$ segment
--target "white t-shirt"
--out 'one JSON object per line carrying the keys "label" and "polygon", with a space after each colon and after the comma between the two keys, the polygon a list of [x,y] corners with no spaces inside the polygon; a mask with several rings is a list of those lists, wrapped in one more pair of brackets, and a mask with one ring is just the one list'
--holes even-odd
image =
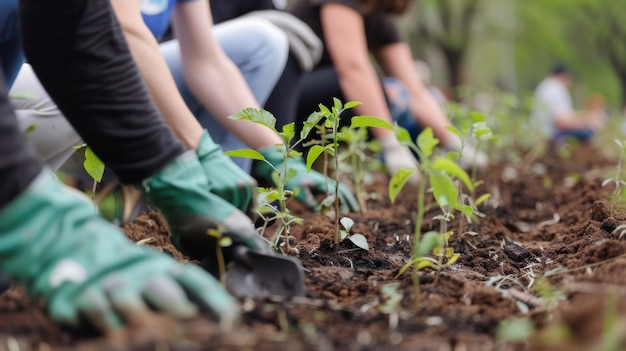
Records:
{"label": "white t-shirt", "polygon": [[565,113],[571,113],[573,110],[573,105],[571,97],[567,88],[561,81],[553,77],[547,77],[535,89],[533,110],[531,123],[539,127],[546,136],[552,136],[555,131],[554,121],[558,115]]}

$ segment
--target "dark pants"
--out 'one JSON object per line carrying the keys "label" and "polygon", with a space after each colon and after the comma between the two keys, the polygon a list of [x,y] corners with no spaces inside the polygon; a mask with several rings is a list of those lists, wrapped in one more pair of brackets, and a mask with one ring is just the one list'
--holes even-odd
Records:
{"label": "dark pants", "polygon": [[[280,128],[286,124],[294,122],[298,111],[298,103],[300,96],[303,76],[305,75],[301,69],[295,57],[290,53],[284,71],[276,84],[264,106],[265,109],[273,114],[276,118],[276,126]],[[308,113],[307,115],[302,118],[308,117]]]}
{"label": "dark pants", "polygon": [[19,37],[17,5],[17,0],[0,0],[0,63],[7,84],[2,84],[5,86],[11,86],[20,69],[23,59],[23,54]]}
{"label": "dark pants", "polygon": [[[24,49],[26,56],[44,87],[79,134],[112,171],[117,174],[122,182],[135,183],[151,176],[186,150],[162,119],[151,99],[140,77],[108,0],[20,0],[21,32]],[[0,103],[0,206],[6,204],[24,189],[41,169],[41,164],[27,146],[3,91]]]}

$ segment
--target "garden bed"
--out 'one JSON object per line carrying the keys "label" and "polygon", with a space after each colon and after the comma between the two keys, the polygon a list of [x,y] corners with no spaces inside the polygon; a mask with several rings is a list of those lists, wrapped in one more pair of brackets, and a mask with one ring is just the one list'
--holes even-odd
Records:
{"label": "garden bed", "polygon": [[[461,256],[455,264],[439,273],[427,269],[420,272],[420,309],[416,310],[410,270],[395,278],[412,253],[412,237],[416,205],[415,195],[405,190],[393,205],[388,200],[384,183],[373,183],[368,190],[379,194],[376,199],[369,199],[367,213],[350,215],[355,223],[354,230],[367,236],[370,251],[357,248],[348,240],[334,248],[334,225],[328,217],[308,212],[292,202],[290,211],[304,219],[304,224],[293,227],[292,231],[306,274],[307,297],[289,300],[243,301],[243,319],[233,330],[223,331],[207,318],[179,323],[157,319],[151,328],[136,330],[112,341],[64,332],[55,327],[35,304],[27,300],[18,288],[0,298],[0,350],[124,349],[141,350],[518,350],[600,350],[612,341],[618,346],[604,350],[624,350],[626,323],[626,235],[622,240],[614,229],[626,221],[626,211],[612,209],[612,188],[600,186],[605,178],[614,176],[616,163],[589,146],[581,146],[570,159],[551,153],[528,163],[497,164],[488,169],[477,193],[491,192],[492,197],[479,207],[485,216],[464,235],[454,234],[449,243]],[[149,213],[123,228],[130,238],[137,241],[150,237],[156,238],[151,244],[184,259],[167,241],[167,228],[159,213]],[[523,342],[501,341],[499,325],[516,318],[507,339],[528,334]],[[440,228],[430,211],[423,227],[423,231]],[[459,222],[453,221],[448,227],[456,231]],[[398,283],[394,291],[389,284]]]}

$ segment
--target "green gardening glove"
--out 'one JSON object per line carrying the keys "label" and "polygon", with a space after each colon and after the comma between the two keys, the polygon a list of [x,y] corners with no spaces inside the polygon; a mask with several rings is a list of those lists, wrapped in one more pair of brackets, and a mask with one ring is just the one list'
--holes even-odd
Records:
{"label": "green gardening glove", "polygon": [[214,142],[207,131],[205,130],[202,135],[198,149],[196,151],[198,158],[207,176],[211,192],[217,195],[242,211],[250,215],[255,208],[257,181],[244,171],[227,156],[222,151],[219,145]]}
{"label": "green gardening glove", "polygon": [[[326,185],[328,184],[330,193],[334,194],[336,181],[332,179],[327,180],[322,174],[314,170],[307,172],[306,166],[302,157],[287,158],[287,170],[291,169],[295,171],[295,175],[287,181],[285,188],[292,191],[299,190],[296,198],[310,209],[315,209],[320,206],[313,195],[326,192]],[[338,195],[341,205],[341,211],[345,213],[350,212],[355,212],[360,210],[357,200],[348,188],[343,184],[339,182],[339,191]],[[285,149],[279,146],[274,146],[258,150],[265,158],[270,163],[277,169],[280,170],[285,159]],[[253,175],[264,182],[276,185],[273,181],[271,176],[274,170],[271,166],[264,162],[255,162],[255,166],[253,166]]]}
{"label": "green gardening glove", "polygon": [[14,280],[26,288],[30,296],[43,302],[52,320],[65,326],[76,328],[84,327],[84,317],[101,333],[113,333],[128,324],[139,325],[152,320],[155,311],[181,318],[192,318],[202,309],[207,309],[223,318],[232,319],[238,317],[238,307],[235,301],[221,286],[217,280],[196,266],[180,264],[168,256],[147,247],[136,245],[128,240],[118,228],[97,215],[90,200],[82,194],[65,187],[55,180],[50,172],[44,171],[15,199],[0,210],[0,270],[5,272]]}
{"label": "green gardening glove", "polygon": [[[254,251],[266,253],[271,251],[268,244],[256,231],[249,217],[225,200],[210,191],[209,182],[205,173],[194,151],[188,151],[170,163],[162,170],[152,177],[142,182],[141,190],[146,194],[146,198],[163,213],[170,227],[172,242],[185,254],[197,260],[215,259],[217,251],[220,247],[219,238],[211,233],[231,238],[234,246],[243,245]],[[229,254],[229,248],[224,249],[226,264],[232,258]]]}

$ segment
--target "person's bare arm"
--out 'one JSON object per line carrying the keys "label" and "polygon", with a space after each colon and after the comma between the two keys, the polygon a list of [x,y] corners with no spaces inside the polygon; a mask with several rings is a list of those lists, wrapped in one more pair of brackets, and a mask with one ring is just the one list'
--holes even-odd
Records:
{"label": "person's bare arm", "polygon": [[[358,101],[364,103],[356,108],[357,113],[363,115],[372,115],[383,119],[392,122],[390,112],[387,105],[382,88],[373,66],[369,59],[369,54],[362,16],[355,10],[344,5],[333,3],[322,5],[320,12],[321,19],[327,50],[333,62],[339,77],[339,84],[346,99]],[[391,131],[380,129],[372,129],[373,134],[378,138],[389,135]]]}
{"label": "person's bare arm", "polygon": [[409,92],[411,99],[411,110],[421,126],[428,126],[432,128],[435,135],[445,144],[451,133],[444,128],[451,124],[439,105],[422,83],[414,67],[413,58],[409,46],[405,43],[399,43],[389,44],[375,50],[374,54],[377,61],[386,76],[394,77],[400,80]]}
{"label": "person's bare arm", "polygon": [[140,10],[140,0],[111,0],[115,13],[121,25],[130,50],[148,90],[162,115],[177,135],[189,149],[197,149],[203,129],[186,105],[180,94],[165,62],[160,53],[157,41],[143,21]]}
{"label": "person's bare arm", "polygon": [[251,148],[258,149],[282,143],[280,138],[270,129],[256,123],[238,120],[231,120],[226,117],[248,107],[258,108],[259,105],[238,68],[226,55],[212,33],[213,23],[208,2],[202,0],[177,4],[174,12],[173,25],[174,33],[180,44],[182,59],[182,66],[185,82],[193,94],[212,115],[223,125]]}
{"label": "person's bare arm", "polygon": [[587,128],[592,128],[593,126],[588,117],[583,114],[585,113],[573,111],[568,112],[562,112],[557,114],[554,119],[554,125],[558,128],[564,130],[571,130]]}

